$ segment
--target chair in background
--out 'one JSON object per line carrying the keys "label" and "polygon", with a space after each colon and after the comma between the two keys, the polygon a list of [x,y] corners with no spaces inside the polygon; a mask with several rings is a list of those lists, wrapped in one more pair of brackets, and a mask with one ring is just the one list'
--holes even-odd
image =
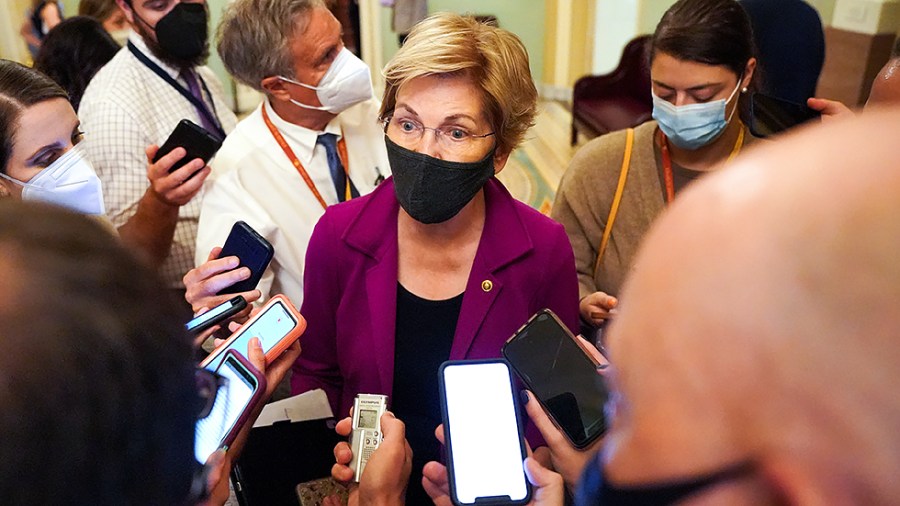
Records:
{"label": "chair in background", "polygon": [[630,41],[624,49],[618,66],[612,73],[596,76],[584,76],[576,81],[573,94],[571,144],[576,145],[578,132],[594,137],[614,131],[636,126],[650,119],[652,114],[652,104],[648,55],[649,36],[640,36]]}

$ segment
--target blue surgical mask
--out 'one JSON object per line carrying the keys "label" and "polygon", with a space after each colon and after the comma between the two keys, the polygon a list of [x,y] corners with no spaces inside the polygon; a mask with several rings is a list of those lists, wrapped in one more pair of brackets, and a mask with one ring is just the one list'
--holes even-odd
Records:
{"label": "blue surgical mask", "polygon": [[726,118],[727,104],[733,99],[739,88],[742,79],[738,79],[738,83],[734,90],[728,98],[704,103],[676,106],[652,93],[653,107],[652,117],[657,121],[660,128],[670,141],[680,148],[690,150],[695,150],[707,145],[719,137],[731,120],[737,107],[733,109],[731,114]]}

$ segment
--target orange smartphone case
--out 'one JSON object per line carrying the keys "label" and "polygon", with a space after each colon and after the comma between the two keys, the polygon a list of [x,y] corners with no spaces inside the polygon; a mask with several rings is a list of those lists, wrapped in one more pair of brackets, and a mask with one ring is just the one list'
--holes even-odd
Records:
{"label": "orange smartphone case", "polygon": [[[217,367],[227,350],[232,348],[235,342],[249,331],[253,324],[266,314],[275,304],[281,304],[289,315],[296,321],[294,327],[266,352],[266,363],[270,364],[305,332],[307,325],[306,321],[296,308],[286,296],[279,294],[269,299],[259,312],[238,329],[221,345],[214,350],[201,362],[200,366],[206,368],[213,363]],[[245,354],[246,350],[237,349],[238,353]]]}

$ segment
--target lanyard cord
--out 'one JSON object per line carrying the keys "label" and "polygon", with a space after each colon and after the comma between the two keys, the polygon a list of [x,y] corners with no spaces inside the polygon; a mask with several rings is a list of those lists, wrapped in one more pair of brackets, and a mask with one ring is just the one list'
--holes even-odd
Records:
{"label": "lanyard cord", "polygon": [[[674,176],[672,166],[671,157],[668,146],[668,140],[666,135],[659,129],[660,139],[661,159],[663,168],[665,188],[666,192],[666,202],[671,203],[674,198],[675,191],[674,186]],[[738,137],[731,152],[727,158],[726,163],[730,163],[739,153],[742,147],[744,139],[744,129],[742,124],[741,126]]]}
{"label": "lanyard cord", "polygon": [[127,45],[130,52],[144,65],[165,81],[177,91],[193,105],[216,129],[216,133],[221,141],[226,135],[217,116],[215,109],[215,105],[210,92],[205,82],[199,74],[196,75],[205,92],[210,98],[213,110],[211,112],[206,103],[196,97],[192,94],[154,62],[144,55],[130,40]]}
{"label": "lanyard cord", "polygon": [[[270,119],[266,111],[265,102],[262,107],[262,116],[265,123],[274,138],[292,164],[298,172],[323,209],[327,208],[327,204],[303,166],[280,132]],[[344,167],[345,174],[347,175],[345,189],[345,200],[350,200],[352,197],[351,193],[347,152],[346,143],[343,137],[338,142],[338,153]]]}

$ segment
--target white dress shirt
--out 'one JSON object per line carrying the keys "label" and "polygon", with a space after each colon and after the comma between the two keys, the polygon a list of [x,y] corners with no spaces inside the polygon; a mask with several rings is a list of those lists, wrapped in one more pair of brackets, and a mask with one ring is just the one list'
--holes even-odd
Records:
{"label": "white dress shirt", "polygon": [[[274,246],[274,258],[258,286],[265,301],[271,294],[283,293],[298,307],[303,303],[303,272],[307,245],[314,227],[325,211],[263,121],[261,109],[265,105],[268,117],[280,132],[305,169],[328,206],[337,203],[338,199],[331,177],[324,147],[316,144],[318,132],[284,121],[270,106],[267,99],[258,108],[240,123],[226,139],[213,164],[213,173],[204,185],[204,197],[197,236],[196,265],[204,263],[213,247],[223,245],[234,223],[242,219]],[[390,175],[382,127],[377,121],[379,101],[371,99],[348,109],[329,122],[324,131],[344,138],[347,147],[349,177],[361,195],[371,192],[380,181]]]}
{"label": "white dress shirt", "polygon": [[[127,48],[123,47],[92,79],[84,94],[78,111],[85,137],[84,143],[88,159],[92,162],[102,182],[107,213],[115,227],[120,227],[135,214],[139,201],[148,188],[146,148],[150,144],[162,145],[180,121],[186,118],[202,126],[198,110],[173,87],[139,61]],[[201,195],[197,195],[191,202],[180,208],[178,221],[169,255],[159,271],[169,287],[183,287],[182,276],[192,268]],[[226,133],[234,129],[237,119],[225,101],[222,86],[210,69],[204,66],[194,69],[208,87],[211,97],[203,91],[204,101],[213,110]],[[187,83],[179,77],[179,71],[156,59],[139,35],[132,33],[129,39],[142,53],[187,88]]]}

